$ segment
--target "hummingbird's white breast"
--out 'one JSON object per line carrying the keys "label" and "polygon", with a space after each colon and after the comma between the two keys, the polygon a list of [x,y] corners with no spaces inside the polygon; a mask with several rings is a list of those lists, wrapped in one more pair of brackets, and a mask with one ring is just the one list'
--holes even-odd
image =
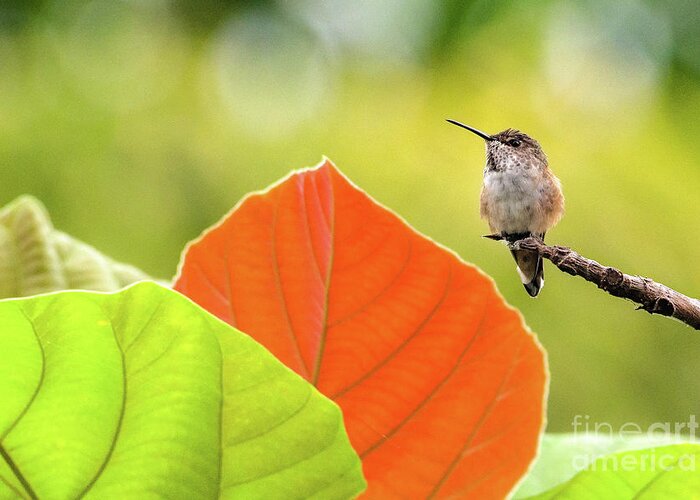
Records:
{"label": "hummingbird's white breast", "polygon": [[508,165],[504,170],[486,170],[484,174],[484,180],[481,198],[481,215],[486,218],[492,230],[496,232],[504,232],[509,234],[529,232],[535,234],[543,234],[553,224],[549,222],[552,217],[547,212],[547,206],[551,206],[550,197],[547,193],[553,186],[549,185],[550,179],[539,169],[532,165]]}

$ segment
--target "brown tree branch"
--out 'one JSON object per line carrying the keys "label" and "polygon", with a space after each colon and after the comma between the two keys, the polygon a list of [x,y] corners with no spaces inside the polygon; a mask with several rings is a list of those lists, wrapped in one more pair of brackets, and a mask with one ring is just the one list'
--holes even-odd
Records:
{"label": "brown tree branch", "polygon": [[[586,280],[596,284],[599,288],[614,296],[624,298],[639,304],[638,308],[653,314],[658,314],[674,318],[700,331],[700,301],[686,296],[664,285],[645,277],[628,275],[615,268],[603,266],[597,262],[582,256],[570,248],[559,246],[549,246],[539,239],[531,236],[523,239],[506,242],[511,249],[523,249],[535,251],[545,258],[549,260],[562,271],[574,276],[581,276]],[[496,240],[506,240],[501,235],[489,235],[485,237]]]}

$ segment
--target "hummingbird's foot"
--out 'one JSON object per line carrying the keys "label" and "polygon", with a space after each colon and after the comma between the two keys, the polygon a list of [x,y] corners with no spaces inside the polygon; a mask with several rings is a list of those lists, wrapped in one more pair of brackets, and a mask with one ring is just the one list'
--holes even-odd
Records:
{"label": "hummingbird's foot", "polygon": [[535,234],[529,232],[519,233],[508,233],[502,232],[500,233],[484,235],[482,237],[490,239],[497,241],[502,241],[510,247],[515,248],[520,246],[516,245],[522,240],[532,237],[544,243],[543,235]]}
{"label": "hummingbird's foot", "polygon": [[521,239],[517,239],[519,240],[511,241],[506,241],[507,247],[512,251],[518,251],[521,249],[520,246]]}
{"label": "hummingbird's foot", "polygon": [[514,243],[518,241],[529,237],[533,235],[529,232],[523,232],[521,233],[512,233],[510,234],[502,233],[502,239],[504,239],[508,242],[510,243]]}

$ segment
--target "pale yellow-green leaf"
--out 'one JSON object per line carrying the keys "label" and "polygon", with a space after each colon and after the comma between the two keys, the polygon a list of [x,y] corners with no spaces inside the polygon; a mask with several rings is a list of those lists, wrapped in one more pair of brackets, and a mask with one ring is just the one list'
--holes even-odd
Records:
{"label": "pale yellow-green leaf", "polygon": [[90,246],[54,229],[45,207],[33,197],[22,196],[0,210],[0,298],[20,297],[67,289],[80,289],[102,291],[112,291],[134,282],[149,278],[146,274],[136,268],[113,261]]}

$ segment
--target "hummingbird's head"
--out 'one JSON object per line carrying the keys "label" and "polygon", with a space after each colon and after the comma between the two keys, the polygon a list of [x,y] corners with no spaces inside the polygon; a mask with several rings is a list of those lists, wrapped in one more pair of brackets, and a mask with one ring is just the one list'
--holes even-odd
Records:
{"label": "hummingbird's head", "polygon": [[487,161],[486,170],[503,171],[508,169],[533,168],[543,169],[547,167],[547,157],[537,141],[526,134],[514,129],[507,129],[494,135],[490,135],[474,128],[452,120],[447,121],[466,129],[483,138],[486,142]]}
{"label": "hummingbird's head", "polygon": [[501,171],[511,168],[536,168],[541,169],[547,167],[547,157],[538,142],[526,134],[514,129],[507,129],[494,135],[486,142],[487,158],[487,169]]}

